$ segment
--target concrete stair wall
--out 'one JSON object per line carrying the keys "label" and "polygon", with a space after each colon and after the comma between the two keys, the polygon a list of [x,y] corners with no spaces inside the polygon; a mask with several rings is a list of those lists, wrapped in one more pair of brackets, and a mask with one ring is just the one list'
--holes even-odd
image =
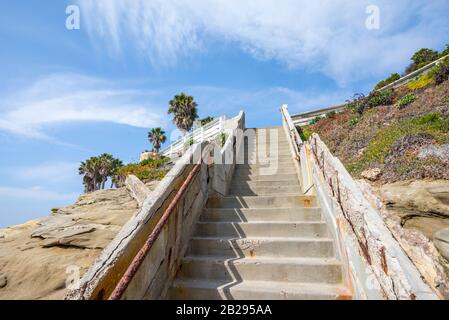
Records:
{"label": "concrete stair wall", "polygon": [[[301,195],[299,185],[290,151],[282,127],[278,129],[279,144],[275,154],[271,154],[271,138],[256,150],[247,148],[246,155],[247,163],[237,165],[231,187],[230,195],[226,197],[210,197],[199,221],[187,252],[170,291],[170,298],[178,299],[337,299],[342,289],[342,267],[335,254],[335,244],[331,237],[315,197]],[[277,167],[276,173],[265,174],[264,169],[268,167],[265,156],[260,162],[257,155],[260,151],[265,152],[276,162],[270,164]],[[256,138],[252,142],[260,140]]]}

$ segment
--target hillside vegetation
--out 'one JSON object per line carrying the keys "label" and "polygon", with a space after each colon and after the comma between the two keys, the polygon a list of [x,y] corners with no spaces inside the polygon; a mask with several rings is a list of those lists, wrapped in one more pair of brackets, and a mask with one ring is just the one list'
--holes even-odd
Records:
{"label": "hillside vegetation", "polygon": [[346,109],[342,112],[329,114],[324,118],[315,120],[312,125],[302,128],[302,133],[306,139],[313,132],[318,133],[334,155],[340,159],[352,175],[357,178],[362,177],[364,171],[375,168],[380,169],[380,174],[375,178],[385,182],[391,182],[410,179],[449,179],[449,83],[448,78],[449,60],[429,73],[399,88],[380,91],[374,91],[367,96],[358,94],[348,101]]}

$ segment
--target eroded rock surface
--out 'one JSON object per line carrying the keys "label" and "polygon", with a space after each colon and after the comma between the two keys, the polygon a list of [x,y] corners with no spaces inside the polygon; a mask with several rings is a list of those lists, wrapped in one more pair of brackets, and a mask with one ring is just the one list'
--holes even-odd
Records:
{"label": "eroded rock surface", "polygon": [[441,230],[435,233],[434,237],[434,241],[435,245],[443,257],[449,261],[449,228]]}
{"label": "eroded rock surface", "polygon": [[80,277],[84,274],[93,262],[99,255],[102,249],[109,244],[122,227],[136,212],[138,208],[138,204],[131,196],[126,188],[103,190],[88,194],[81,195],[75,204],[62,208],[48,217],[21,225],[8,228],[0,231],[4,238],[0,238],[0,299],[62,299],[66,291],[67,268],[74,266],[79,267]]}

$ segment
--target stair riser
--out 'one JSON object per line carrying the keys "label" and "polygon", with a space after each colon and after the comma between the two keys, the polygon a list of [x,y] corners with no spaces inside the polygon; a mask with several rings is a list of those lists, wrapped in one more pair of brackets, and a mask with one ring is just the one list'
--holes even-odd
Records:
{"label": "stair riser", "polygon": [[184,260],[179,273],[179,278],[224,279],[222,280],[243,279],[247,281],[268,281],[291,282],[305,282],[309,283],[324,282],[334,284],[341,281],[341,269],[339,264],[309,264],[287,263],[280,263],[266,262],[257,264],[240,260],[234,261],[230,260],[226,262],[219,261],[215,261],[211,260]]}
{"label": "stair riser", "polygon": [[296,173],[294,174],[286,174],[264,175],[234,175],[233,180],[237,183],[241,183],[244,181],[271,181],[275,182],[284,181],[289,181],[293,180],[297,177]]}
{"label": "stair riser", "polygon": [[204,223],[197,223],[196,235],[201,237],[234,237],[238,238],[253,237],[324,237],[328,236],[327,226],[323,223],[271,223]]}
{"label": "stair riser", "polygon": [[237,158],[239,162],[238,161],[238,165],[255,164],[259,165],[263,165],[271,161],[277,161],[280,163],[287,163],[291,164],[294,159],[290,153],[279,155],[273,155],[273,157],[263,156],[258,155],[254,153],[252,153],[248,156],[245,152],[245,156],[241,158]]}
{"label": "stair riser", "polygon": [[254,197],[237,197],[209,198],[207,202],[207,208],[275,208],[298,207],[311,207],[316,205],[316,200],[314,197],[296,196],[276,196]]}
{"label": "stair riser", "polygon": [[236,179],[236,177],[234,177],[234,178],[231,185],[231,191],[233,188],[244,187],[250,188],[269,187],[287,187],[285,186],[294,187],[298,187],[299,189],[299,181],[294,176],[293,179],[288,180],[272,181],[260,181],[262,180],[256,181],[249,181],[241,179]]}
{"label": "stair riser", "polygon": [[232,258],[243,257],[281,257],[328,258],[332,257],[334,253],[333,244],[331,241],[279,241],[269,240],[247,239],[230,240],[222,239],[202,239],[192,239],[189,248],[189,255],[212,256],[223,256]]}
{"label": "stair riser", "polygon": [[220,300],[224,299],[237,300],[335,300],[337,297],[337,293],[333,294],[322,294],[318,292],[314,293],[302,292],[296,292],[286,293],[282,290],[276,293],[271,292],[239,290],[232,287],[232,286],[221,288],[194,288],[172,287],[170,292],[171,298],[178,300],[184,300],[188,299],[195,300]]}
{"label": "stair riser", "polygon": [[251,152],[246,152],[245,154],[245,158],[243,159],[249,159],[253,160],[252,164],[256,159],[261,162],[263,161],[282,160],[289,160],[287,159],[293,160],[292,155],[290,151],[288,150],[273,150],[273,152],[270,151],[258,152],[257,153],[251,150]]}
{"label": "stair riser", "polygon": [[247,196],[258,196],[256,195],[262,196],[279,195],[281,196],[287,194],[300,194],[301,190],[299,186],[290,186],[282,187],[284,186],[264,187],[246,187],[244,186],[231,188],[230,195]]}
{"label": "stair riser", "polygon": [[294,168],[294,163],[292,159],[283,160],[275,159],[274,163],[269,161],[254,163],[255,164],[237,164],[235,168],[236,170],[241,169],[255,169],[266,168],[270,166],[271,164],[273,165],[277,165],[281,167],[289,167]]}
{"label": "stair riser", "polygon": [[275,164],[271,165],[273,166],[263,168],[251,169],[241,168],[237,168],[234,173],[234,176],[245,176],[266,175],[270,175],[285,174],[296,175],[296,171],[294,167],[292,166],[288,167],[282,166]]}
{"label": "stair riser", "polygon": [[313,209],[297,208],[290,211],[285,211],[273,209],[271,211],[265,210],[256,211],[257,209],[245,212],[237,209],[235,211],[231,210],[223,210],[223,208],[221,213],[218,208],[216,212],[213,211],[205,210],[200,217],[200,221],[209,222],[259,222],[264,221],[268,222],[279,221],[305,221],[310,222],[315,221],[317,222],[322,221],[322,218],[320,209]]}

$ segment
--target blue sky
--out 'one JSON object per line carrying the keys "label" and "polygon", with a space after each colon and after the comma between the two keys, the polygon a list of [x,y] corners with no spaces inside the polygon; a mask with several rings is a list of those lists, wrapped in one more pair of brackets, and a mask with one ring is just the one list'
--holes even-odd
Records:
{"label": "blue sky", "polygon": [[[293,113],[341,103],[356,92],[367,92],[380,80],[391,73],[403,71],[412,53],[423,46],[441,50],[449,40],[449,2],[444,0],[424,1],[366,1],[360,0],[308,1],[286,0],[230,1],[131,0],[13,1],[0,0],[0,168],[0,228],[47,215],[51,208],[72,203],[82,190],[81,178],[76,174],[79,162],[93,155],[108,152],[127,162],[136,161],[140,152],[151,147],[146,139],[148,128],[160,126],[170,133],[174,128],[167,113],[167,102],[177,93],[183,90],[196,98],[201,116],[236,115],[239,110],[246,110],[248,126],[256,127],[280,125],[279,105],[287,103]],[[67,5],[77,4],[81,11],[81,30],[67,30],[65,26]],[[377,5],[380,10],[380,29],[370,30],[365,27],[367,5]]]}

